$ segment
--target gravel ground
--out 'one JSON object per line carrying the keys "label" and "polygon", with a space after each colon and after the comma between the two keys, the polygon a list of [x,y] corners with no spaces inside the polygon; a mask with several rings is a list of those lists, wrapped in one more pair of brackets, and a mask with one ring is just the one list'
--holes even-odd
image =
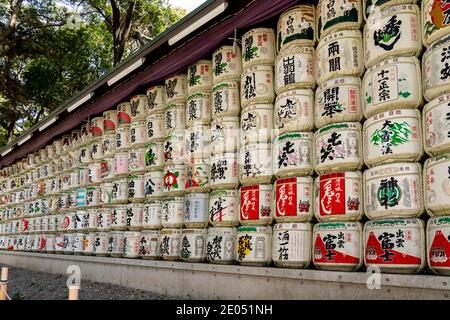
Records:
{"label": "gravel ground", "polygon": [[[8,295],[14,300],[66,300],[68,296],[68,291],[66,284],[67,276],[63,275],[32,271],[15,267],[7,266],[9,269]],[[79,295],[79,300],[161,300],[178,299],[175,297],[169,296],[149,291],[140,290],[109,284],[82,280]]]}

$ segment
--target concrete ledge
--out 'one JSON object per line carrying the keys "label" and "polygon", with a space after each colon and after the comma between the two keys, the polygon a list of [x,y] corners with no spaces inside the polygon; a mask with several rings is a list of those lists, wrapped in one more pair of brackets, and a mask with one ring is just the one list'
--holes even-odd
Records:
{"label": "concrete ledge", "polygon": [[265,267],[250,267],[235,265],[216,265],[205,263],[170,262],[166,261],[83,256],[2,251],[0,255],[0,263],[45,272],[65,274],[68,265],[79,265],[82,279],[116,284],[134,288],[155,291],[159,293],[196,299],[390,299],[450,299],[450,277],[430,275],[406,275],[384,274],[380,276],[381,289],[369,290],[366,284],[369,275],[364,272],[343,272]]}

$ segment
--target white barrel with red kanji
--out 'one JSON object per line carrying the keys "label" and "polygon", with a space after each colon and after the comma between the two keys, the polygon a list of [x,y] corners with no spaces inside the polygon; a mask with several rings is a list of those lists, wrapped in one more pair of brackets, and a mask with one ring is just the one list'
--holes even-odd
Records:
{"label": "white barrel with red kanji", "polygon": [[185,195],[184,200],[184,213],[183,224],[185,228],[203,228],[208,225],[209,215],[208,207],[209,203],[209,193],[190,193]]}
{"label": "white barrel with red kanji", "polygon": [[132,231],[130,232],[124,232],[123,235],[123,257],[126,258],[139,258],[140,256],[140,248],[141,232]]}
{"label": "white barrel with red kanji", "polygon": [[118,127],[116,130],[116,132],[119,127],[128,127],[131,122],[131,103],[129,102],[122,102],[117,105],[117,109]]}
{"label": "white barrel with red kanji", "polygon": [[241,225],[250,225],[254,226],[261,225],[270,225],[273,219],[274,199],[273,186],[268,184],[264,185],[258,185],[242,186],[239,191],[240,207],[240,213],[239,220]]}
{"label": "white barrel with red kanji", "polygon": [[273,146],[273,156],[272,160],[273,164],[273,172],[278,177],[287,177],[309,175],[313,172],[313,132],[291,132],[289,133],[285,133],[275,138]]}
{"label": "white barrel with red kanji", "polygon": [[422,119],[423,131],[424,149],[427,154],[431,156],[436,156],[436,155],[450,152],[450,122],[449,124],[447,115],[450,102],[450,94],[446,94],[436,98],[424,106]]}
{"label": "white barrel with red kanji", "polygon": [[239,46],[224,45],[214,51],[212,55],[212,80],[214,85],[215,85],[225,80],[239,80],[242,72],[242,55],[241,50]]}
{"label": "white barrel with red kanji", "polygon": [[450,211],[450,154],[446,154],[432,158],[427,159],[424,164],[423,175],[424,199],[425,209],[430,216],[441,216],[448,215]]}
{"label": "white barrel with red kanji", "polygon": [[189,229],[182,229],[181,239],[181,243],[180,256],[183,261],[190,262],[201,262],[205,261],[206,257],[206,244],[207,228],[191,228]]}
{"label": "white barrel with red kanji", "polygon": [[241,103],[241,108],[244,108],[250,104],[254,104],[258,103],[263,104],[272,104],[275,98],[274,83],[274,71],[272,65],[256,65],[246,69],[245,68],[242,75],[240,87]]}
{"label": "white barrel with red kanji", "polygon": [[450,216],[443,216],[441,217],[435,217],[428,220],[426,232],[427,238],[427,247],[426,252],[428,265],[433,272],[442,275],[450,275]]}
{"label": "white barrel with red kanji", "polygon": [[160,232],[160,255],[163,260],[167,260],[172,261],[180,260],[181,242],[182,229],[162,229]]}
{"label": "white barrel with red kanji", "polygon": [[238,153],[226,153],[222,154],[216,154],[211,156],[210,173],[210,181],[211,189],[237,189],[239,185],[238,166]]}
{"label": "white barrel with red kanji", "polygon": [[157,229],[157,230],[161,229],[162,225],[162,201],[158,200],[153,200],[155,201],[147,201],[144,205],[144,209],[143,220],[142,224],[143,230],[150,230]]}
{"label": "white barrel with red kanji", "polygon": [[186,177],[187,175],[186,184],[186,192],[210,192],[210,168],[209,159],[205,160],[198,159],[194,160],[186,166]]}
{"label": "white barrel with red kanji", "polygon": [[211,112],[212,114],[211,105],[211,101],[210,90],[204,90],[202,91],[196,91],[191,94],[187,97],[186,110],[186,127],[189,127],[195,123],[210,124],[211,120]]}
{"label": "white barrel with red kanji", "polygon": [[209,195],[209,222],[215,227],[235,227],[239,225],[239,190],[218,190],[212,191]]}
{"label": "white barrel with red kanji", "polygon": [[162,199],[162,216],[161,214],[162,222],[162,228],[180,228],[183,226],[184,210],[184,197],[170,197]]}
{"label": "white barrel with red kanji", "polygon": [[305,222],[307,223],[278,223],[273,226],[272,247],[272,259],[276,267],[299,268],[305,268],[311,263],[311,250],[312,228],[311,223]]}
{"label": "white barrel with red kanji", "polygon": [[309,177],[297,177],[277,179],[275,183],[275,213],[274,217],[277,222],[303,222],[310,221],[313,216],[313,178],[308,176]]}
{"label": "white barrel with red kanji", "polygon": [[256,28],[248,31],[242,37],[242,66],[244,70],[252,66],[265,64],[272,65],[274,64],[276,56],[275,40],[275,33],[274,29],[268,28]]}
{"label": "white barrel with red kanji", "polygon": [[324,223],[319,223],[314,226],[313,233],[313,262],[316,267],[323,270],[344,271],[356,271],[362,266],[363,260],[363,249],[362,224],[359,222],[328,222]]}
{"label": "white barrel with red kanji", "polygon": [[170,104],[176,102],[185,103],[188,94],[187,89],[187,76],[184,72],[180,74],[176,74],[169,77],[165,79],[165,84],[166,104]]}
{"label": "white barrel with red kanji", "polygon": [[362,5],[360,0],[337,0],[333,1],[323,0],[319,0],[317,7],[317,26],[318,38],[320,39],[334,31],[340,30],[353,29],[359,30],[362,23]]}
{"label": "white barrel with red kanji", "polygon": [[161,85],[155,85],[157,86],[152,86],[148,88],[146,92],[147,96],[148,103],[147,110],[147,114],[150,115],[163,112],[166,104],[166,97],[165,86]]}
{"label": "white barrel with red kanji", "polygon": [[141,232],[140,249],[140,254],[142,259],[160,259],[160,248],[159,244],[160,238],[160,230],[144,230]]}
{"label": "white barrel with red kanji", "polygon": [[272,260],[272,227],[268,226],[242,226],[237,229],[237,262],[242,265],[257,266],[266,266],[270,264]]}
{"label": "white barrel with red kanji", "polygon": [[308,89],[292,89],[294,90],[289,90],[282,93],[276,97],[273,116],[274,120],[274,129],[278,131],[279,134],[298,131],[311,131],[314,127],[314,94],[312,90]]}
{"label": "white barrel with red kanji", "polygon": [[423,44],[427,47],[435,43],[440,39],[445,36],[449,35],[449,30],[450,22],[448,18],[448,12],[450,5],[447,1],[423,0],[422,1],[421,9],[422,7],[421,18],[422,34]]}
{"label": "white barrel with red kanji", "polygon": [[141,120],[146,120],[148,103],[147,96],[144,94],[133,95],[130,101],[131,107],[131,113],[130,111],[131,119],[131,125],[134,122]]}
{"label": "white barrel with red kanji", "polygon": [[121,257],[123,256],[124,236],[124,232],[120,231],[113,231],[108,234],[108,256],[115,257]]}
{"label": "white barrel with red kanji", "polygon": [[364,262],[366,267],[378,267],[381,272],[396,273],[418,273],[423,269],[426,263],[426,259],[425,255],[426,251],[424,224],[422,220],[418,219],[386,219],[366,222],[364,229]]}

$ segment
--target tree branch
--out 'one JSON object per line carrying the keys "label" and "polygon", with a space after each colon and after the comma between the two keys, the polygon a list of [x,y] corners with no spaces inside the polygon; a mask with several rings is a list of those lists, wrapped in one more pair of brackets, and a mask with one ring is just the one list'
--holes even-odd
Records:
{"label": "tree branch", "polygon": [[109,17],[102,11],[100,7],[91,2],[89,2],[90,6],[94,8],[104,19],[105,23],[106,22],[108,29],[112,30],[113,28],[113,23],[112,25],[111,17]]}

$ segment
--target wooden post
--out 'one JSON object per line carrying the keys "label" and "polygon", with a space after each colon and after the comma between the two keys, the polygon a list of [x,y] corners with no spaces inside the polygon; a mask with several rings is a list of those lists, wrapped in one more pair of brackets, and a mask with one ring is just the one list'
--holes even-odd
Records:
{"label": "wooden post", "polygon": [[8,274],[8,268],[1,268],[0,285],[0,300],[7,300],[7,292]]}
{"label": "wooden post", "polygon": [[69,293],[68,300],[78,300],[78,294],[80,287],[78,286],[69,286]]}

